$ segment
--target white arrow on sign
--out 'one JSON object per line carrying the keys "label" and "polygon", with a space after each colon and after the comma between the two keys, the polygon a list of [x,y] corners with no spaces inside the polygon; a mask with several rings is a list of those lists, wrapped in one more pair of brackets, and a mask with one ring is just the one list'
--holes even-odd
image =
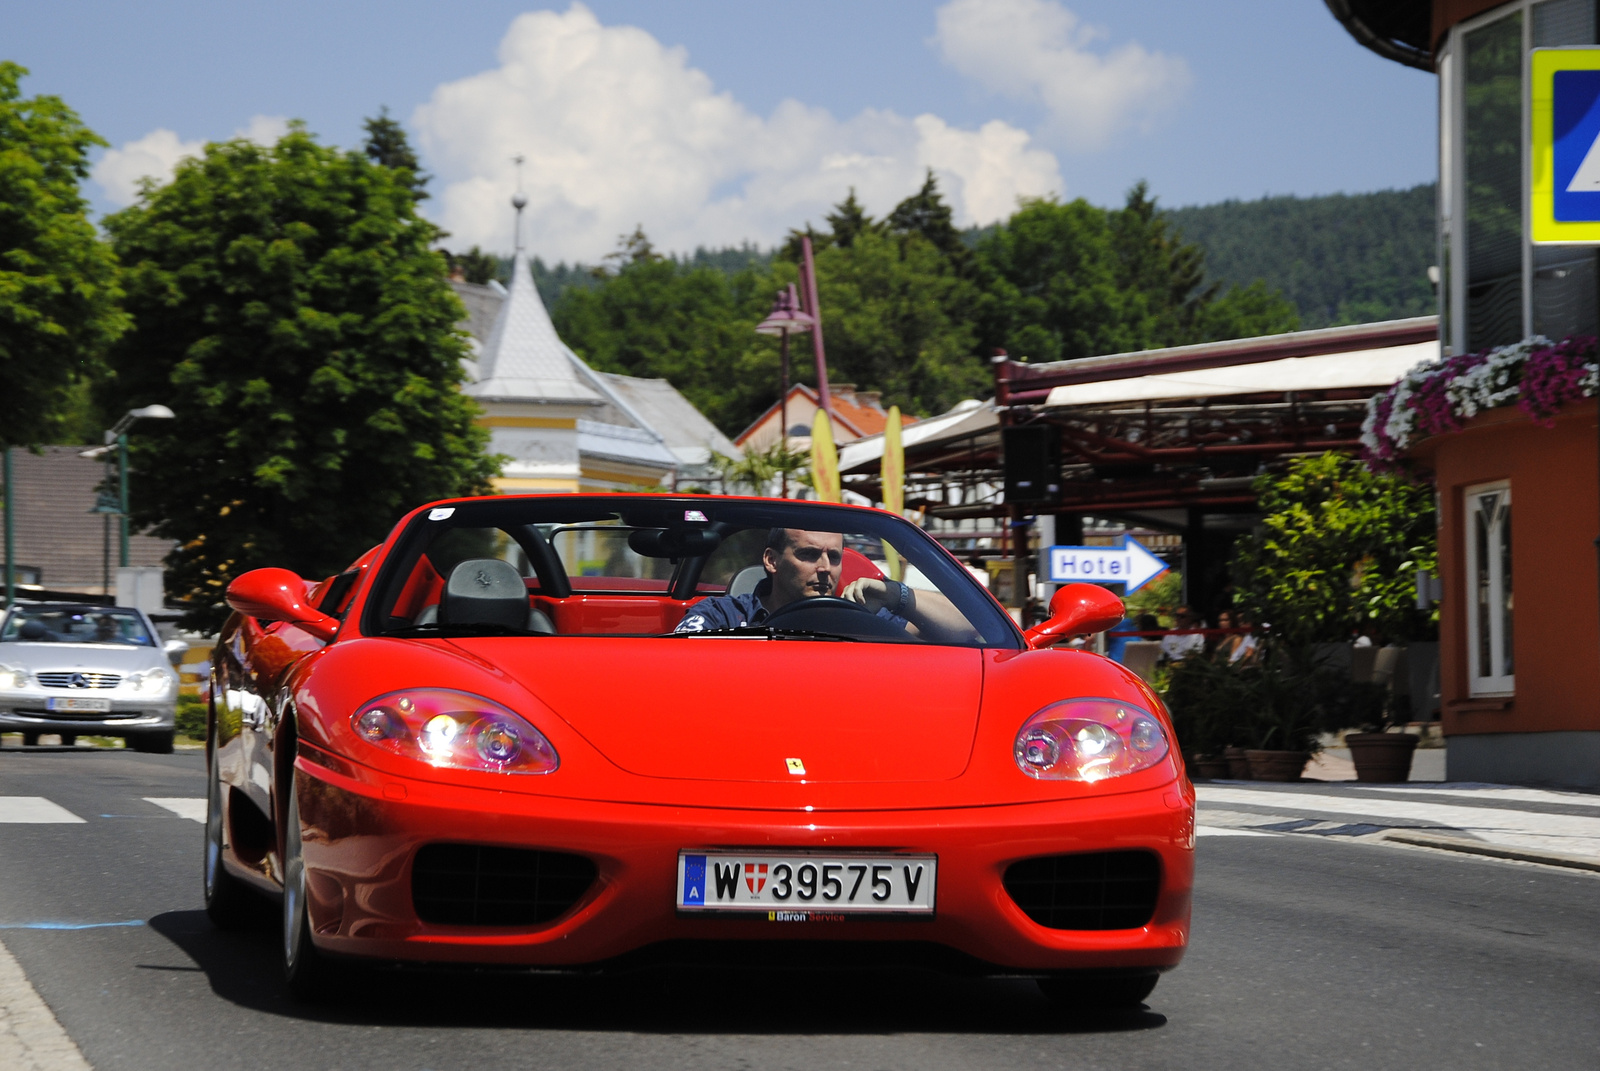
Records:
{"label": "white arrow on sign", "polygon": [[1136,541],[1124,535],[1121,546],[1054,546],[1049,548],[1049,581],[1055,583],[1087,582],[1102,583],[1118,582],[1125,585],[1125,593],[1132,593],[1167,570],[1167,565]]}

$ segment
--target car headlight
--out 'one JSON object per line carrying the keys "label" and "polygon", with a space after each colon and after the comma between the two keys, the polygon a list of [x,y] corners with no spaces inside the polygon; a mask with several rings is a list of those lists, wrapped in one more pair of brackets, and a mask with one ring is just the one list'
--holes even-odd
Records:
{"label": "car headlight", "polygon": [[27,687],[30,679],[30,673],[26,668],[0,664],[0,690],[19,690]]}
{"label": "car headlight", "polygon": [[126,687],[140,695],[153,696],[164,694],[176,683],[176,677],[172,672],[164,668],[155,668],[129,674],[123,682]]}
{"label": "car headlight", "polygon": [[499,704],[477,695],[445,689],[422,688],[390,693],[367,702],[350,718],[353,729],[362,740],[391,753],[420,761],[433,766],[521,774],[547,774],[557,769],[560,760],[551,744],[531,723]]}
{"label": "car headlight", "polygon": [[1014,756],[1017,766],[1026,774],[1039,779],[1093,782],[1150,768],[1166,757],[1170,746],[1159,721],[1145,709],[1127,702],[1098,698],[1079,698],[1056,703],[1037,712],[1025,722],[1015,737]]}

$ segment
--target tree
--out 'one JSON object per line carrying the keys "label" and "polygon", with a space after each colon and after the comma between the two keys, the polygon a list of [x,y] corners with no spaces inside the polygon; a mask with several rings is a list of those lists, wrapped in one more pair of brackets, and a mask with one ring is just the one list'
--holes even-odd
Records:
{"label": "tree", "polygon": [[443,251],[448,266],[452,274],[459,271],[465,282],[484,285],[501,276],[501,259],[491,254],[483,252],[479,246],[475,245],[465,253],[455,254]]}
{"label": "tree", "polygon": [[774,340],[753,333],[779,287],[796,278],[793,265],[782,265],[778,276],[750,269],[733,274],[709,267],[687,267],[656,253],[641,228],[620,238],[618,251],[608,256],[590,288],[568,287],[550,312],[558,333],[577,353],[599,370],[667,379],[719,427],[733,435],[769,405],[778,392],[778,354]]}
{"label": "tree", "polygon": [[858,236],[864,233],[883,233],[887,227],[884,223],[873,220],[863,209],[856,197],[855,189],[851,186],[846,200],[836,205],[834,211],[825,217],[830,227],[832,242],[843,248],[849,248]]}
{"label": "tree", "polygon": [[445,281],[442,256],[428,249],[438,230],[418,217],[408,171],[320,145],[298,123],[274,147],[241,140],[208,145],[203,157],[180,163],[170,185],[145,188],[136,204],[105,221],[126,270],[128,305],[136,326],[112,349],[106,394],[122,406],[162,402],[174,409],[177,419],[152,424],[133,439],[133,520],[179,542],[169,559],[169,584],[195,625],[214,626],[224,616],[223,589],[242,570],[273,564],[316,578],[340,569],[384,536],[403,511],[431,499],[484,490],[495,470],[473,402],[458,391],[467,346],[455,326],[464,312]]}
{"label": "tree", "polygon": [[943,200],[933,171],[930,167],[926,173],[924,184],[917,193],[899,203],[884,222],[891,233],[902,235],[919,235],[945,256],[957,271],[964,272],[970,267],[972,253],[953,224],[953,211]]}
{"label": "tree", "polygon": [[88,149],[106,143],[81,123],[76,113],[55,96],[20,97],[20,81],[28,72],[14,63],[0,61],[0,385],[0,444],[30,445],[56,438],[73,409],[82,409],[83,384],[93,375],[105,347],[125,329],[128,321],[120,308],[116,260],[88,219],[78,183],[88,174]]}
{"label": "tree", "polygon": [[1237,542],[1232,572],[1239,605],[1292,644],[1343,641],[1362,626],[1371,626],[1386,641],[1435,638],[1437,614],[1415,609],[1415,572],[1436,569],[1436,532],[1432,489],[1394,474],[1372,472],[1355,458],[1328,452],[1318,457],[1292,459],[1286,472],[1257,478],[1254,488],[1265,516],[1258,532]]}
{"label": "tree", "polygon": [[1040,362],[1272,333],[1297,327],[1295,310],[1282,297],[1259,286],[1218,296],[1216,285],[1204,286],[1204,260],[1198,248],[1182,241],[1141,182],[1130,191],[1123,209],[1103,210],[1080,199],[1065,204],[1050,198],[1027,200],[1011,219],[978,242],[978,278],[982,290],[975,313],[981,344]]}
{"label": "tree", "polygon": [[832,245],[815,258],[830,375],[883,392],[885,403],[899,404],[907,411],[924,414],[943,412],[961,400],[983,391],[990,381],[990,370],[976,354],[976,334],[965,313],[976,297],[973,284],[959,276],[947,256],[919,233],[895,235],[863,230],[848,247]]}
{"label": "tree", "polygon": [[390,117],[388,107],[383,105],[378,116],[365,119],[362,126],[368,134],[362,150],[377,165],[409,173],[405,181],[418,201],[428,198],[425,187],[431,177],[422,172],[419,160],[401,124]]}

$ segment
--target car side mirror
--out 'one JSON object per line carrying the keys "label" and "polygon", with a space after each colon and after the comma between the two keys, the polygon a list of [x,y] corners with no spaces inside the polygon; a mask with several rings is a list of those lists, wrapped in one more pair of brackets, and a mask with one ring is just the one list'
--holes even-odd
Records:
{"label": "car side mirror", "polygon": [[338,619],[320,612],[306,603],[306,583],[290,570],[278,568],[261,568],[241,574],[228,585],[226,596],[229,606],[240,613],[263,620],[288,622],[325,642],[333,638],[341,624]]}
{"label": "car side mirror", "polygon": [[190,645],[182,639],[175,638],[166,640],[163,646],[163,651],[169,661],[174,665],[180,664],[182,657],[190,650]]}
{"label": "car side mirror", "polygon": [[1077,583],[1062,586],[1051,599],[1049,619],[1024,632],[1031,648],[1041,649],[1071,637],[1107,631],[1123,620],[1126,611],[1122,600],[1105,588],[1095,584]]}

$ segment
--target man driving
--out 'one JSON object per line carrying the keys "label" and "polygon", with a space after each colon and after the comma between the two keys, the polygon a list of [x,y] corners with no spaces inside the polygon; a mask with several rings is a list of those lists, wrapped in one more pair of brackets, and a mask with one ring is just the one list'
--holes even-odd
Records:
{"label": "man driving", "polygon": [[767,576],[748,594],[709,597],[691,606],[674,632],[702,632],[762,625],[775,612],[798,601],[823,596],[841,597],[915,635],[927,639],[971,637],[973,631],[963,615],[938,591],[914,589],[899,581],[862,577],[839,590],[844,544],[841,533],[773,528],[762,553],[762,566]]}

